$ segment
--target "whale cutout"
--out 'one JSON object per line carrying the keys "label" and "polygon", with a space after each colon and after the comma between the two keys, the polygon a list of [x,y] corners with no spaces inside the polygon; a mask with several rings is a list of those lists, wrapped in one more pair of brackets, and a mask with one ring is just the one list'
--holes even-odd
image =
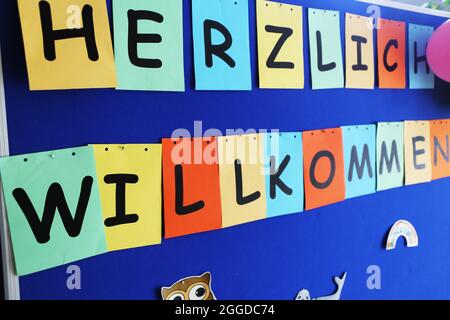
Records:
{"label": "whale cutout", "polygon": [[398,220],[391,228],[388,236],[386,246],[386,250],[391,250],[395,249],[397,241],[399,237],[404,237],[406,241],[407,247],[417,247],[419,242],[417,233],[413,225],[409,221],[403,220]]}
{"label": "whale cutout", "polygon": [[[336,292],[334,294],[313,299],[312,300],[340,300],[340,298],[344,284],[346,279],[347,273],[345,272],[341,278],[337,277],[333,277],[336,284],[337,288]],[[302,289],[297,295],[296,299],[294,300],[311,300],[310,293],[307,289]]]}

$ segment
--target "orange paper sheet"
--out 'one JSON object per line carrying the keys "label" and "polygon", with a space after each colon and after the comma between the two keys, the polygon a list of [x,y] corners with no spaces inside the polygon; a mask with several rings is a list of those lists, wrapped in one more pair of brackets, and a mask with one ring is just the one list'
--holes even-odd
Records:
{"label": "orange paper sheet", "polygon": [[222,225],[219,174],[219,168],[217,160],[217,138],[206,138],[162,139],[163,151],[163,174],[164,208],[165,239],[190,234],[219,229]]}
{"label": "orange paper sheet", "polygon": [[430,125],[429,121],[404,121],[404,145],[405,155],[404,159],[405,163],[405,185],[409,185],[427,182],[431,181],[432,175],[430,144]]}
{"label": "orange paper sheet", "polygon": [[380,28],[377,32],[378,56],[378,64],[379,86],[381,88],[397,88],[402,89],[406,88],[406,69],[405,64],[406,54],[405,50],[406,46],[405,23],[399,21],[380,19]]}
{"label": "orange paper sheet", "polygon": [[346,88],[374,89],[374,58],[373,35],[373,18],[372,18],[346,13],[346,68]]}
{"label": "orange paper sheet", "polygon": [[430,121],[430,146],[432,166],[432,179],[434,180],[450,176],[450,152],[449,148],[450,138],[450,119],[444,119],[440,120]]}
{"label": "orange paper sheet", "polygon": [[306,210],[312,209],[345,200],[345,191],[344,168],[343,152],[342,131],[340,128],[303,132],[304,175]]}

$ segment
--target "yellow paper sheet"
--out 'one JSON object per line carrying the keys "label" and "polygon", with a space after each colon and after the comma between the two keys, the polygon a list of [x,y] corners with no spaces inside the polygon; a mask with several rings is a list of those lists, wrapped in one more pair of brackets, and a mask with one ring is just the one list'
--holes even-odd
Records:
{"label": "yellow paper sheet", "polygon": [[94,145],[97,173],[104,220],[116,216],[116,184],[105,183],[105,176],[113,174],[124,174],[137,175],[138,179],[137,183],[127,183],[125,187],[125,214],[138,214],[137,222],[105,227],[108,251],[118,250],[161,243],[162,218],[161,189],[161,174],[162,148],[160,144],[150,144],[148,145]]}
{"label": "yellow paper sheet", "polygon": [[[258,54],[259,74],[260,88],[304,88],[304,70],[302,16],[302,7],[263,0],[257,0],[257,23],[258,45]],[[268,68],[267,62],[278,43],[282,45],[277,54],[274,60],[279,66],[275,68]],[[288,27],[290,36],[286,39],[282,38]],[[271,31],[279,31],[283,30],[283,32],[268,32],[266,29],[268,25]],[[291,63],[288,67],[278,64],[281,63]],[[281,27],[285,29],[276,29]],[[280,40],[284,41],[281,44]]]}
{"label": "yellow paper sheet", "polygon": [[[248,134],[250,135],[218,137],[220,186],[222,209],[222,225],[224,228],[248,222],[266,218],[266,202],[263,149],[263,135],[259,134]],[[240,159],[242,171],[242,195],[245,197],[258,192],[259,196],[256,200],[243,205],[237,203],[237,196],[235,170],[235,160]]]}
{"label": "yellow paper sheet", "polygon": [[[48,90],[59,89],[115,87],[116,83],[113,51],[106,4],[105,0],[49,0],[45,1],[35,0],[18,0],[18,4],[23,35],[30,90]],[[45,57],[44,50],[43,28],[41,24],[40,4],[46,6],[50,5],[50,9],[52,24],[52,30],[64,30],[79,26],[79,21],[83,25],[82,13],[85,5],[92,7],[93,26],[95,34],[95,43],[97,48],[98,58],[95,62],[89,56],[84,36],[67,39],[55,40],[55,58],[52,62]]]}
{"label": "yellow paper sheet", "polygon": [[405,159],[405,184],[408,185],[432,181],[431,180],[432,174],[431,164],[430,141],[430,127],[428,121],[404,121],[404,137]]}
{"label": "yellow paper sheet", "polygon": [[[373,33],[373,18],[372,18],[346,13],[346,85],[347,88],[353,88],[374,89],[374,56]],[[360,61],[358,61],[358,41],[360,44]],[[361,41],[360,37],[365,39],[366,44]],[[367,70],[361,70],[363,65]]]}

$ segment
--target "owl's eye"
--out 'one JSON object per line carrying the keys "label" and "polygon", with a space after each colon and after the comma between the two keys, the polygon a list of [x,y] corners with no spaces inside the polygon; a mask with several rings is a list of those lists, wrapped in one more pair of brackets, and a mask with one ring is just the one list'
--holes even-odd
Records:
{"label": "owl's eye", "polygon": [[192,300],[202,300],[205,298],[207,291],[205,285],[201,284],[197,284],[190,289],[189,294],[189,299]]}
{"label": "owl's eye", "polygon": [[169,300],[184,300],[184,295],[181,293],[175,293],[171,295],[166,299]]}

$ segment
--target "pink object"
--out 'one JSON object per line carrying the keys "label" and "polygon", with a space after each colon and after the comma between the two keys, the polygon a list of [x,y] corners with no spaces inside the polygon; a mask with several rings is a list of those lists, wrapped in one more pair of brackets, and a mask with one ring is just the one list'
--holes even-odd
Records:
{"label": "pink object", "polygon": [[450,83],[450,20],[448,20],[436,30],[431,37],[428,43],[427,50],[427,60],[430,67],[436,76]]}

